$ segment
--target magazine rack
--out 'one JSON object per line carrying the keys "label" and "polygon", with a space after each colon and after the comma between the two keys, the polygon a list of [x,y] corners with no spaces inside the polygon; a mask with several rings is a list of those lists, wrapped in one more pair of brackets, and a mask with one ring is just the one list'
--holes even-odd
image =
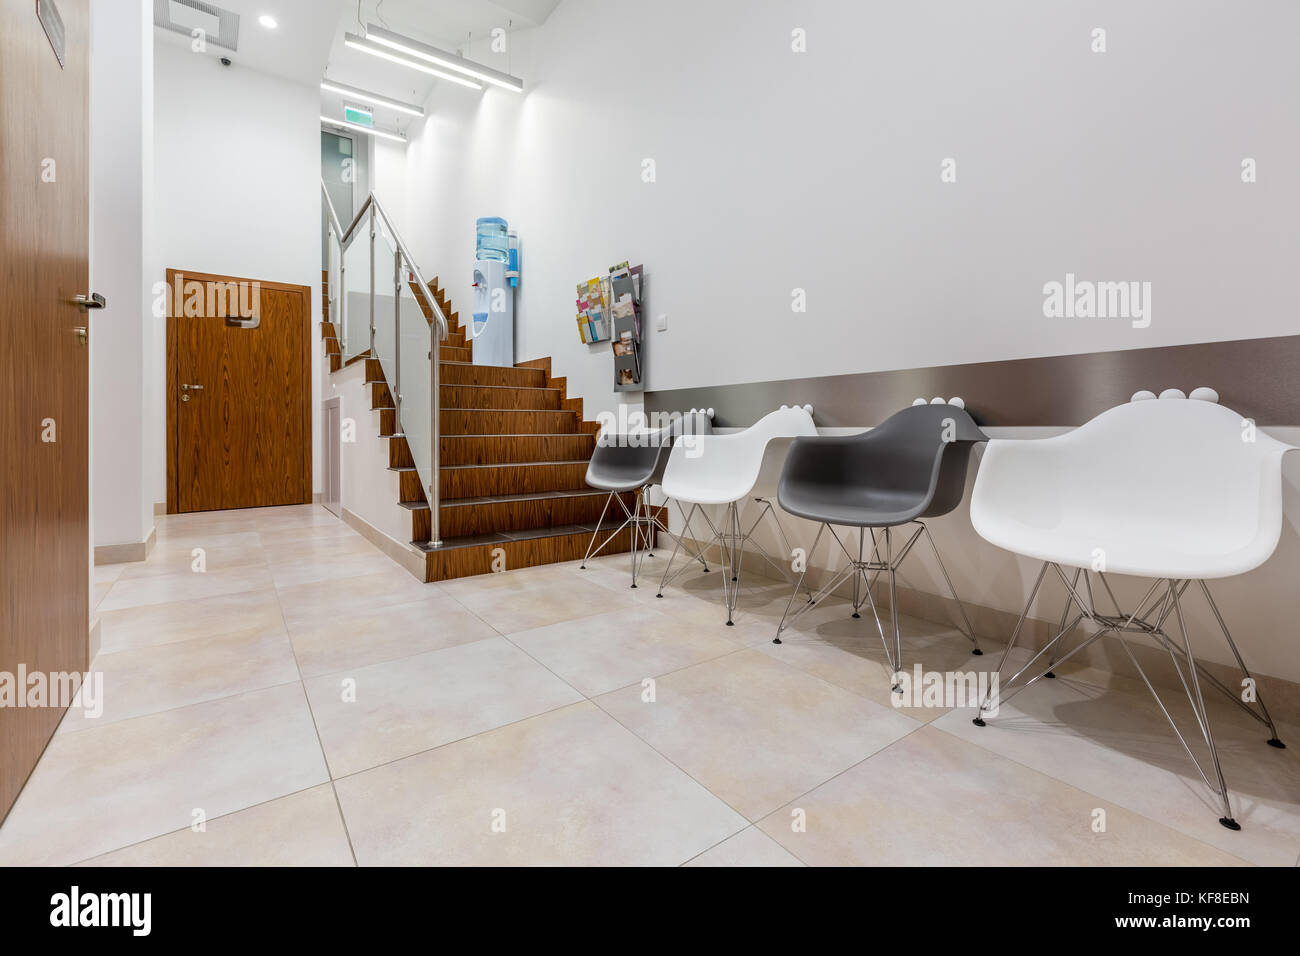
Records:
{"label": "magazine rack", "polygon": [[613,388],[615,392],[645,391],[645,361],[642,331],[642,301],[644,294],[644,276],[639,265],[632,271],[625,266],[611,274],[611,347],[614,354]]}

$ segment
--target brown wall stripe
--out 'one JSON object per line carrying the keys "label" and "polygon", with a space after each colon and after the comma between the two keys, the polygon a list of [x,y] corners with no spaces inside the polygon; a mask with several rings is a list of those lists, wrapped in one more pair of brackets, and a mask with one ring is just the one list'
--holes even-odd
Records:
{"label": "brown wall stripe", "polygon": [[813,404],[816,424],[827,427],[873,426],[920,397],[963,397],[967,408],[980,424],[991,426],[1077,426],[1110,407],[1126,402],[1136,390],[1178,388],[1186,393],[1199,386],[1213,387],[1220,395],[1220,403],[1263,426],[1300,426],[1300,335],[884,371],[696,388],[648,391],[644,400],[647,412],[685,411],[691,408],[714,408],[716,426],[746,426],[783,404]]}

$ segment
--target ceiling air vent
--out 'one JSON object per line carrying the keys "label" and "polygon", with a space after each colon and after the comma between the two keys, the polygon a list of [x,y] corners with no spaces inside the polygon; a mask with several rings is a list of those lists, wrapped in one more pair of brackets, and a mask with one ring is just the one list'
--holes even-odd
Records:
{"label": "ceiling air vent", "polygon": [[190,37],[194,37],[196,30],[202,30],[206,42],[233,51],[237,51],[239,32],[239,15],[201,0],[154,0],[154,26]]}

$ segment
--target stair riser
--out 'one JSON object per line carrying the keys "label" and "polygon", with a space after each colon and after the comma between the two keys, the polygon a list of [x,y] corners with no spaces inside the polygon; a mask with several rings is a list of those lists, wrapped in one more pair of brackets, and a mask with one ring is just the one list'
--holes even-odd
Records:
{"label": "stair riser", "polygon": [[[429,553],[426,557],[426,581],[437,581],[494,572],[494,562],[508,570],[581,559],[584,555],[590,541],[590,532],[584,532],[544,538],[502,542]],[[602,554],[625,552],[631,549],[631,529],[622,531],[607,545]]]}
{"label": "stair riser", "polygon": [[468,348],[447,346],[445,343],[440,348],[439,353],[441,361],[454,362],[472,362],[472,351]]}
{"label": "stair riser", "polygon": [[[440,533],[445,537],[525,530],[530,528],[553,527],[575,524],[594,524],[599,521],[608,497],[603,493],[597,495],[536,499],[524,501],[490,502],[442,508]],[[609,515],[616,512],[620,518],[625,516],[617,502],[611,502]],[[634,506],[634,495],[623,496],[629,510]]]}
{"label": "stair riser", "polygon": [[530,409],[557,410],[561,409],[561,394],[558,390],[538,388],[492,388],[462,385],[441,385],[441,403],[443,408],[480,409]]}
{"label": "stair riser", "polygon": [[448,363],[441,366],[442,385],[457,385],[501,386],[525,388],[542,388],[547,384],[543,371],[533,369],[490,366],[462,365]]}
{"label": "stair riser", "polygon": [[395,406],[391,393],[387,384],[381,382],[371,385],[371,391],[372,409],[384,408]]}
{"label": "stair riser", "polygon": [[456,410],[444,409],[441,413],[441,430],[443,436],[470,434],[474,435],[497,434],[536,435],[577,432],[583,430],[576,414],[568,411]]}
{"label": "stair riser", "polygon": [[441,441],[441,464],[445,466],[475,464],[497,464],[548,461],[589,461],[596,442],[591,435],[529,435],[450,437],[444,436]]}
{"label": "stair riser", "polygon": [[365,361],[366,380],[370,382],[381,382],[386,381],[379,359],[367,358]]}
{"label": "stair riser", "polygon": [[418,472],[414,471],[399,472],[400,502],[425,502],[426,497],[422,488]]}
{"label": "stair riser", "polygon": [[461,469],[443,468],[440,475],[440,493],[443,498],[464,498],[580,489],[585,487],[586,461],[569,464],[508,465]]}
{"label": "stair riser", "polygon": [[389,453],[389,467],[414,467],[414,462],[407,441],[403,439],[388,439]]}

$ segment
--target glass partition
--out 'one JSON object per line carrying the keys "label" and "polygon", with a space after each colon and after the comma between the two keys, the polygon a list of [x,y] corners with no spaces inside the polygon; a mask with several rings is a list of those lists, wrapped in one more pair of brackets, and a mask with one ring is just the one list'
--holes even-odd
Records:
{"label": "glass partition", "polygon": [[433,477],[430,354],[432,346],[432,327],[413,288],[411,276],[404,271],[398,300],[401,313],[401,339],[400,360],[403,397],[402,404],[402,425],[427,498]]}
{"label": "glass partition", "polygon": [[396,306],[395,275],[399,258],[396,245],[386,229],[382,218],[377,216],[375,220],[374,267],[374,357],[380,361],[384,377],[396,402],[400,391],[404,393],[407,383],[399,380],[397,364],[396,331]]}
{"label": "glass partition", "polygon": [[370,333],[371,251],[369,235],[368,220],[362,220],[350,238],[350,243],[343,255],[342,300],[342,347],[345,360],[352,358],[370,347]]}

